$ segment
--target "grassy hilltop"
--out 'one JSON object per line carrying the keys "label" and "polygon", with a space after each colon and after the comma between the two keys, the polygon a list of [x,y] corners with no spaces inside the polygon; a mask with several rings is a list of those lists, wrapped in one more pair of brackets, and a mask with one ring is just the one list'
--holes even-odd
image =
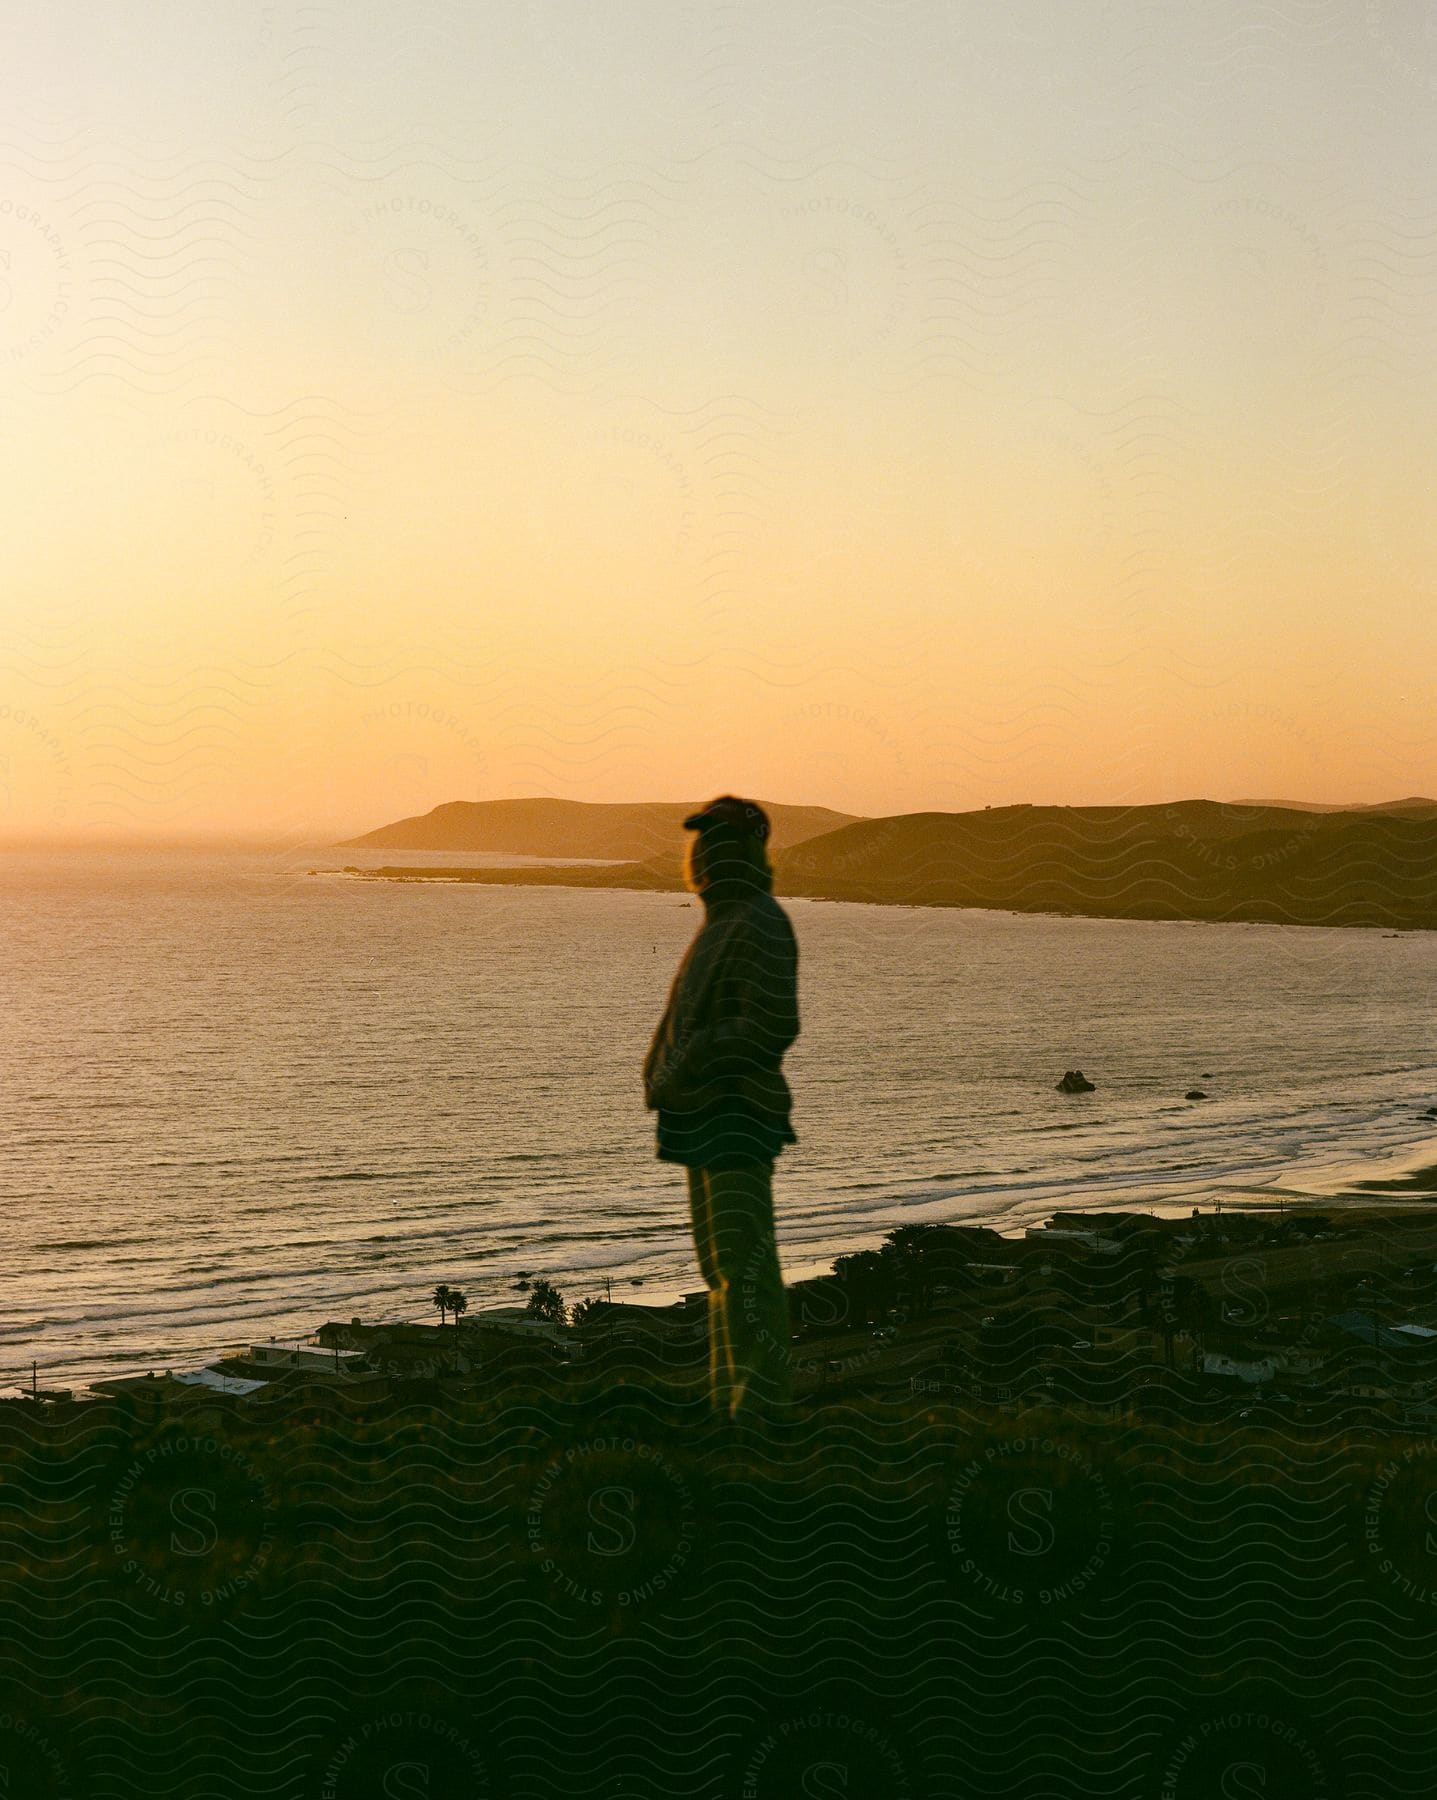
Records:
{"label": "grassy hilltop", "polygon": [[779,880],[785,893],[857,900],[985,907],[1152,919],[1256,920],[1283,923],[1433,928],[1437,923],[1437,818],[1391,811],[1317,812],[1196,800],[1146,807],[1012,807],[961,814],[925,813],[857,822],[790,850],[778,858]]}
{"label": "grassy hilltop", "polygon": [[[412,1373],[377,1379],[294,1371],[255,1395],[0,1404],[0,1789],[43,1799],[186,1795],[366,1800],[385,1793],[616,1800],[778,1800],[824,1792],[865,1800],[1212,1799],[1227,1792],[1325,1800],[1419,1793],[1436,1750],[1431,1498],[1433,1345],[1393,1324],[1431,1315],[1437,1284],[1431,1211],[1377,1207],[1360,1213],[1217,1215],[1163,1223],[1137,1215],[1058,1215],[1037,1237],[1001,1241],[983,1228],[906,1226],[791,1292],[799,1416],[771,1441],[715,1429],[704,1412],[704,1337],[671,1309],[619,1306],[578,1328],[573,1362],[539,1341],[466,1374],[422,1348]],[[1286,1364],[1259,1383],[1197,1365],[1195,1332],[1208,1351]],[[871,1327],[897,1299],[896,1332]]]}

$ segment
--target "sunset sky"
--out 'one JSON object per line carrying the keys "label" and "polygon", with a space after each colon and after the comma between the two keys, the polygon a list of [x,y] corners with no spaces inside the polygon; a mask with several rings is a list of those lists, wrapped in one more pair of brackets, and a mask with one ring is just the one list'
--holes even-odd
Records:
{"label": "sunset sky", "polygon": [[870,813],[1032,802],[1145,802],[1192,795],[1363,801],[1436,790],[1437,182],[1430,149],[1437,41],[1424,0],[1317,0],[1282,8],[1124,0],[855,0],[851,3],[517,0],[507,6],[74,0],[11,12],[0,145],[0,445],[7,523],[0,621],[0,842],[228,834],[339,836],[455,798],[681,799],[725,789]]}

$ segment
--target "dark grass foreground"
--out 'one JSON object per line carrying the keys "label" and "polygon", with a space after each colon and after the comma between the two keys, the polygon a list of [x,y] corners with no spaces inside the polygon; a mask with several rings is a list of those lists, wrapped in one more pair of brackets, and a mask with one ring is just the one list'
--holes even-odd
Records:
{"label": "dark grass foreground", "polygon": [[0,1409],[0,1791],[39,1800],[57,1796],[457,1796],[756,1797],[1055,1796],[1151,1797],[1420,1795],[1435,1757],[1437,1562],[1432,1546],[1437,1440],[1344,1425],[1300,1432],[1197,1411],[1087,1416],[1070,1406],[1005,1413],[904,1400],[817,1405],[771,1443],[741,1443],[707,1425],[686,1391],[633,1381],[583,1398],[537,1388],[490,1401],[452,1397],[433,1383],[364,1410],[323,1397],[243,1411],[208,1406],[141,1419],[114,1401]]}

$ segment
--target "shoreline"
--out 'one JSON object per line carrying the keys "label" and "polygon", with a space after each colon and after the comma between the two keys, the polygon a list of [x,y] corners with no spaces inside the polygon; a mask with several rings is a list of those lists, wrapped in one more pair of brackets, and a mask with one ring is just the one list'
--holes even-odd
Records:
{"label": "shoreline", "polygon": [[[1212,1191],[1199,1203],[1189,1195],[1128,1205],[1112,1198],[1091,1206],[1057,1204],[1018,1224],[984,1226],[1005,1243],[1020,1244],[1061,1215],[1093,1218],[1150,1217],[1172,1227],[1193,1216],[1335,1214],[1360,1217],[1421,1213],[1437,1199],[1437,1141],[1429,1141],[1420,1151],[1404,1155],[1399,1163],[1354,1164],[1353,1169],[1378,1167],[1383,1173],[1341,1178],[1327,1193],[1268,1184],[1232,1190],[1230,1195]],[[985,1222],[971,1218],[903,1218],[899,1207],[891,1217],[865,1231],[841,1235],[820,1253],[785,1254],[779,1244],[785,1287],[829,1277],[837,1258],[879,1250],[891,1232],[903,1225],[983,1227]],[[696,1266],[690,1276],[679,1278],[614,1276],[614,1287],[628,1304],[650,1307],[676,1306],[703,1285]],[[68,1383],[80,1397],[93,1398],[92,1382],[139,1372],[141,1363],[155,1364],[154,1355],[138,1358],[134,1367],[111,1368],[100,1374],[63,1375],[58,1364],[41,1362],[45,1384]],[[571,1305],[585,1298],[601,1298],[602,1283],[555,1266],[550,1277]],[[250,1342],[264,1342],[263,1323],[246,1335],[210,1349],[175,1351],[174,1363],[241,1354]],[[378,1308],[365,1325],[431,1325],[429,1317],[402,1318],[392,1309]],[[488,1313],[506,1312],[521,1301],[517,1294],[504,1303],[475,1308],[467,1317],[477,1327]],[[353,1303],[347,1300],[331,1309],[333,1317],[352,1315]],[[14,1399],[22,1384],[12,1383],[0,1398]],[[321,1320],[296,1336],[312,1336],[325,1321]]]}
{"label": "shoreline", "polygon": [[[1239,1187],[1222,1194],[1212,1185],[1201,1203],[1189,1196],[1125,1205],[1119,1197],[1088,1206],[1068,1201],[1019,1224],[986,1227],[1007,1243],[1022,1243],[1030,1229],[1048,1224],[1058,1214],[1082,1215],[1096,1218],[1124,1214],[1150,1217],[1172,1224],[1194,1215],[1320,1213],[1329,1210],[1350,1214],[1418,1211],[1437,1197],[1437,1141],[1421,1150],[1422,1162],[1404,1158],[1402,1173],[1351,1182],[1327,1192],[1268,1185]],[[901,1224],[969,1226],[985,1222],[971,1218],[907,1219],[896,1217],[884,1227],[843,1239],[820,1256],[802,1253],[789,1257],[779,1245],[786,1285],[828,1274],[836,1257],[878,1249],[889,1232]],[[644,1280],[642,1299],[651,1300],[662,1294],[681,1299],[682,1289]]]}
{"label": "shoreline", "polygon": [[[776,885],[773,895],[778,901],[991,913],[1008,916],[1056,918],[1148,924],[1235,925],[1281,929],[1362,931],[1396,939],[1437,932],[1437,923],[1394,923],[1391,919],[1329,920],[1263,916],[1246,910],[1220,914],[1190,911],[1101,911],[1074,907],[1002,905],[979,902],[863,892],[820,892],[786,891]],[[678,882],[640,865],[605,865],[644,871],[630,879],[573,879],[573,867],[554,862],[494,867],[455,867],[389,864],[373,870],[352,866],[308,869],[308,876],[334,876],[357,881],[381,881],[399,885],[512,886],[561,887],[576,891],[616,891],[681,894],[688,891]]]}
{"label": "shoreline", "polygon": [[[1186,1191],[1128,1197],[1111,1187],[1088,1201],[1073,1193],[1049,1196],[1030,1212],[1008,1208],[1001,1218],[942,1210],[944,1201],[915,1205],[896,1198],[890,1206],[821,1243],[784,1244],[782,1163],[778,1173],[779,1254],[787,1286],[828,1275],[836,1258],[879,1248],[890,1231],[905,1225],[983,1226],[1007,1243],[1021,1243],[1029,1230],[1046,1224],[1057,1214],[1148,1216],[1169,1224],[1200,1214],[1413,1214],[1437,1202],[1437,1119],[1423,1138],[1392,1154],[1336,1160],[1319,1181],[1295,1182],[1295,1169],[1284,1169],[1268,1181],[1235,1183],[1230,1188],[1196,1175]],[[647,1306],[673,1305],[702,1284],[690,1247],[678,1251],[691,1265],[688,1270],[635,1275],[619,1259],[567,1268],[557,1259],[544,1271],[570,1303],[602,1295],[601,1267],[611,1274],[616,1297]],[[60,1373],[70,1357],[38,1356],[47,1379],[87,1392],[91,1381],[139,1371],[160,1359],[189,1364],[210,1353],[205,1345],[175,1345],[164,1350],[148,1349],[95,1366],[82,1349],[74,1358],[84,1372]],[[357,1312],[376,1322],[430,1324],[423,1303],[371,1296],[335,1299],[329,1316],[348,1318]],[[487,1302],[469,1315],[474,1319],[523,1298],[508,1291],[509,1273],[496,1274],[493,1284],[460,1270],[455,1278],[471,1292],[488,1288]],[[278,1331],[269,1314],[223,1339],[224,1353]],[[12,1373],[28,1366],[39,1344],[14,1342]],[[319,1327],[297,1319],[279,1334],[301,1338]],[[676,1233],[681,1236],[679,1189],[673,1198]]]}
{"label": "shoreline", "polygon": [[[779,1249],[785,1282],[790,1285],[828,1274],[836,1257],[878,1249],[889,1232],[903,1225],[983,1226],[1011,1244],[1059,1213],[1092,1215],[1135,1214],[1171,1222],[1197,1214],[1414,1214],[1437,1202],[1437,1120],[1415,1115],[1419,1133],[1400,1146],[1283,1165],[1256,1179],[1225,1180],[1195,1172],[1156,1191],[1152,1183],[1133,1193],[1105,1182],[1098,1191],[1043,1192],[1044,1183],[1030,1178],[1029,1199],[1012,1192],[980,1211],[962,1196],[889,1198],[882,1205],[815,1241],[811,1211],[786,1230],[782,1158],[776,1181]],[[572,1303],[602,1294],[602,1272],[610,1273],[616,1295],[644,1305],[671,1305],[702,1285],[687,1237],[681,1191],[676,1185],[670,1199],[673,1244],[661,1250],[658,1267],[645,1268],[642,1244],[631,1262],[617,1238],[609,1245],[615,1253],[568,1266],[558,1255],[541,1270]],[[174,1341],[161,1350],[141,1322],[134,1329],[135,1352],[112,1342],[96,1361],[89,1343],[66,1343],[62,1329],[51,1338],[49,1356],[40,1340],[18,1334],[5,1346],[12,1354],[4,1360],[16,1379],[37,1353],[49,1381],[87,1389],[91,1381],[141,1370],[161,1358],[178,1366],[206,1355],[208,1346]],[[330,1317],[364,1316],[393,1323],[429,1322],[423,1298],[411,1298],[437,1268],[417,1281],[412,1268],[400,1273],[392,1290],[337,1296],[327,1303]],[[244,1321],[216,1321],[226,1347],[276,1334],[302,1338],[319,1324],[298,1295],[293,1302]],[[512,1305],[511,1268],[486,1269],[478,1266],[444,1271],[489,1308]],[[784,1243],[792,1230],[802,1234],[797,1242]]]}
{"label": "shoreline", "polygon": [[[1226,1215],[1258,1219],[1270,1214],[1277,1222],[1295,1216],[1346,1218],[1350,1228],[1371,1231],[1386,1220],[1419,1216],[1427,1210],[1427,1197],[1437,1194],[1437,1164],[1425,1164],[1402,1183],[1402,1193],[1420,1203],[1403,1205],[1390,1190],[1334,1195],[1335,1205],[1313,1195],[1296,1200],[1275,1200],[1270,1206],[1251,1202],[1191,1209],[1169,1208],[1159,1211],[1151,1207],[1094,1209],[1090,1212],[1062,1208],[1024,1227],[1020,1233],[993,1232],[995,1250],[1000,1242],[1020,1246],[1012,1266],[1026,1266],[1044,1254],[1038,1247],[1050,1228],[1055,1241],[1083,1238],[1104,1238],[1111,1250],[1113,1232],[1124,1233],[1132,1229],[1129,1221],[1147,1219],[1162,1222],[1164,1239],[1176,1246],[1160,1266],[1170,1268],[1182,1264],[1194,1239],[1182,1233],[1192,1213],[1212,1221]],[[95,1376],[58,1374],[53,1366],[41,1365],[38,1399],[43,1403],[92,1403],[109,1399],[114,1390],[97,1389],[96,1384],[120,1378],[135,1379],[141,1372],[138,1367]],[[825,1258],[791,1263],[784,1268],[784,1283],[792,1296],[801,1288],[836,1278],[835,1262],[857,1250],[884,1252],[894,1227],[862,1243],[836,1250]],[[266,1342],[259,1331],[242,1340],[195,1351],[164,1365],[166,1380],[173,1372],[181,1381],[194,1382],[198,1359],[205,1358],[200,1366],[206,1374],[216,1374],[218,1365],[247,1360],[249,1346]],[[685,1311],[685,1297],[702,1291],[696,1277],[694,1285],[676,1289],[672,1294],[647,1291],[614,1297],[617,1305],[643,1309],[648,1314]],[[479,1331],[491,1320],[491,1329],[512,1333],[516,1305],[478,1308],[466,1313],[466,1330]],[[355,1318],[352,1323],[374,1333],[436,1330],[433,1319]],[[327,1319],[317,1319],[307,1332],[285,1341],[320,1348],[322,1327],[334,1331],[347,1308],[335,1308]],[[14,1382],[0,1396],[9,1405],[33,1404],[24,1382]],[[185,1389],[199,1403],[213,1398],[214,1390],[197,1385]],[[924,1221],[939,1230],[967,1224],[962,1221]],[[258,1373],[261,1386],[276,1379],[252,1368],[241,1373],[252,1378]],[[332,1339],[325,1337],[321,1342],[327,1355]],[[982,1256],[977,1243],[968,1254]],[[160,1359],[152,1359],[158,1373]],[[1000,1304],[996,1292],[991,1304]],[[1038,1273],[1049,1273],[1046,1264]],[[413,1342],[400,1337],[395,1342]]]}
{"label": "shoreline", "polygon": [[1430,1195],[1437,1198],[1437,1164],[1414,1169],[1404,1176],[1388,1179],[1371,1179],[1358,1182],[1351,1193],[1344,1193],[1343,1199],[1359,1199],[1369,1196],[1385,1196],[1389,1199],[1406,1196],[1416,1201]]}

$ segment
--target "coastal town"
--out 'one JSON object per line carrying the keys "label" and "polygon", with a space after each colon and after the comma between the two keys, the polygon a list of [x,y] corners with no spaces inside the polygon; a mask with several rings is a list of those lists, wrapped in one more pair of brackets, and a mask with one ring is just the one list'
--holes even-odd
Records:
{"label": "coastal town", "polygon": [[[906,1225],[890,1232],[880,1248],[838,1256],[829,1274],[790,1283],[790,1364],[799,1411],[859,1400],[1015,1414],[1036,1406],[1091,1417],[1158,1412],[1259,1421],[1368,1422],[1401,1431],[1437,1431],[1437,1216],[1424,1206],[1211,1208],[1176,1219],[1135,1212],[1061,1213],[1013,1238],[981,1225]],[[703,1391],[708,1297],[701,1289],[667,1305],[588,1297],[571,1306],[541,1278],[523,1303],[468,1313],[463,1294],[443,1284],[434,1291],[440,1322],[322,1321],[306,1338],[257,1341],[193,1369],[156,1369],[91,1381],[89,1393],[147,1414],[196,1405],[241,1410],[329,1401],[358,1410],[389,1399],[460,1405],[528,1388],[583,1400],[617,1387],[645,1387],[683,1400]],[[84,1405],[84,1394],[41,1386],[37,1371],[20,1390],[20,1404],[43,1407]]]}

